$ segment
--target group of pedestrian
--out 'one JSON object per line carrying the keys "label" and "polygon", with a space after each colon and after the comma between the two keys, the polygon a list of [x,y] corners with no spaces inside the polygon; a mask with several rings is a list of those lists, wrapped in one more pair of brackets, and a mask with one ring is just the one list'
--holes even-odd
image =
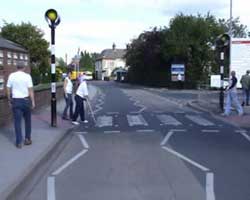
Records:
{"label": "group of pedestrian", "polygon": [[229,116],[230,114],[232,105],[234,105],[237,111],[239,116],[242,116],[244,112],[243,110],[243,106],[249,106],[249,102],[250,86],[250,70],[247,70],[245,75],[242,76],[240,82],[242,86],[243,96],[242,104],[241,105],[237,95],[237,83],[238,81],[236,77],[236,73],[235,71],[231,71],[231,77],[229,81],[229,85],[226,88],[226,95],[227,93],[226,101],[226,105],[224,111],[225,112],[221,114],[224,116]]}
{"label": "group of pedestrian", "polygon": [[[85,123],[89,123],[88,122],[85,118],[85,112],[84,105],[84,101],[87,101],[88,95],[88,89],[86,81],[84,75],[80,76],[77,81],[78,86],[75,95],[75,109],[73,114],[73,84],[70,78],[71,76],[71,71],[68,71],[67,75],[64,80],[64,96],[66,104],[64,110],[63,114],[62,119],[67,120],[72,120],[72,124],[77,125],[80,123],[76,120],[79,116],[80,115],[81,122]],[[68,113],[68,109],[69,111],[69,116]]]}
{"label": "group of pedestrian", "polygon": [[[8,101],[13,113],[14,125],[16,139],[15,144],[17,148],[22,148],[23,145],[32,145],[31,134],[31,109],[35,109],[35,101],[33,88],[33,84],[32,80],[31,75],[25,72],[25,62],[17,62],[17,71],[10,74],[8,78],[6,86],[7,94]],[[73,113],[73,84],[70,78],[71,74],[71,71],[68,71],[67,76],[64,81],[64,96],[66,104],[62,117],[65,120],[72,120],[72,124],[78,125],[77,119],[79,115],[82,122],[85,123],[89,122],[85,119],[84,106],[84,101],[86,101],[88,97],[88,90],[86,81],[84,76],[80,77],[78,81],[78,87],[76,91],[75,98],[75,109]],[[24,118],[25,130],[25,136],[23,140],[22,132],[22,118]],[[69,115],[67,114],[69,109]]]}

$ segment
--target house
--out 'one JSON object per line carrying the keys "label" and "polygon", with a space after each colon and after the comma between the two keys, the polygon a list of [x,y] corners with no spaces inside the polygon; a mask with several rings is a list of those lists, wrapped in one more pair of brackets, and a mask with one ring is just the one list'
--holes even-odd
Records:
{"label": "house", "polygon": [[125,58],[124,57],[126,53],[126,50],[124,49],[116,49],[115,43],[114,45],[113,43],[112,49],[106,49],[101,52],[100,56],[96,59],[95,64],[95,75],[96,79],[100,80],[104,80],[105,78],[109,78],[115,70],[119,68],[126,69],[127,69],[126,64]]}
{"label": "house", "polygon": [[16,71],[16,66],[18,61],[23,61],[26,66],[26,72],[30,72],[29,59],[28,51],[20,45],[8,40],[3,38],[4,37],[0,37],[0,96],[4,96],[5,94],[5,87],[9,74],[15,71]]}

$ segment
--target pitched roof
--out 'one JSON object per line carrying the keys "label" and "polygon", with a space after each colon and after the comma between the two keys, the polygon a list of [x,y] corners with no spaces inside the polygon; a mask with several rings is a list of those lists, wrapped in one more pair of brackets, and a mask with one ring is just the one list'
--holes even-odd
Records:
{"label": "pitched roof", "polygon": [[9,40],[5,39],[2,37],[0,37],[0,48],[2,48],[14,50],[18,51],[27,52],[27,50],[23,47],[20,45]]}
{"label": "pitched roof", "polygon": [[100,56],[96,59],[98,60],[103,59],[116,59],[123,58],[125,56],[126,52],[126,50],[124,49],[106,49],[102,51]]}

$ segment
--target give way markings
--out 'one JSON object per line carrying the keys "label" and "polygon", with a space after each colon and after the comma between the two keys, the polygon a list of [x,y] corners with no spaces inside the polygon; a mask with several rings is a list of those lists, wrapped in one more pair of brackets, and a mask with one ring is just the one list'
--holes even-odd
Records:
{"label": "give way markings", "polygon": [[82,150],[73,157],[63,164],[63,165],[58,168],[53,172],[50,174],[52,175],[47,178],[47,200],[56,200],[55,184],[55,180],[56,176],[60,175],[61,173],[76,161],[82,156],[88,152],[89,148],[89,146],[83,135],[79,132],[75,133],[77,134],[80,140],[83,147],[83,150]]}
{"label": "give way markings", "polygon": [[166,135],[165,137],[160,144],[162,148],[163,149],[168,152],[172,154],[182,160],[190,164],[204,172],[206,176],[206,200],[215,200],[214,185],[214,173],[208,168],[196,162],[172,149],[166,146],[168,143],[168,142],[173,135],[178,132],[185,132],[188,130],[184,129],[171,129]]}

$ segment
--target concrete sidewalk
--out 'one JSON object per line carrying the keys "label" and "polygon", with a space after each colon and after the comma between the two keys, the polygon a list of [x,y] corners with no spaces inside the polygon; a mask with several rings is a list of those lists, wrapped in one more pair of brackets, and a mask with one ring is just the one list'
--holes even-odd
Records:
{"label": "concrete sidewalk", "polygon": [[[231,112],[230,116],[225,117],[221,116],[222,110],[220,109],[219,102],[219,91],[200,91],[200,93],[197,99],[192,101],[188,102],[188,105],[192,107],[203,111],[208,112],[218,119],[233,125],[237,127],[248,129],[250,128],[250,106],[244,106],[243,108],[244,112],[244,116],[239,116],[234,108],[232,108],[232,112]],[[242,92],[238,92],[239,101],[242,102]],[[226,100],[226,94],[224,99]]]}
{"label": "concrete sidewalk", "polygon": [[[32,138],[33,144],[29,146],[23,146],[22,149],[17,149],[14,144],[15,138],[13,124],[11,124],[7,127],[1,128],[0,135],[0,200],[5,200],[15,189],[29,174],[41,161],[45,157],[46,157],[61,140],[64,136],[72,130],[74,126],[71,123],[71,121],[65,121],[61,119],[61,117],[65,104],[64,99],[62,99],[57,101],[57,127],[51,127],[50,124],[50,106],[45,107],[38,111],[34,111],[32,114]],[[89,84],[89,95],[90,99],[92,101],[98,92],[97,88]],[[23,133],[24,135],[24,128]]]}

